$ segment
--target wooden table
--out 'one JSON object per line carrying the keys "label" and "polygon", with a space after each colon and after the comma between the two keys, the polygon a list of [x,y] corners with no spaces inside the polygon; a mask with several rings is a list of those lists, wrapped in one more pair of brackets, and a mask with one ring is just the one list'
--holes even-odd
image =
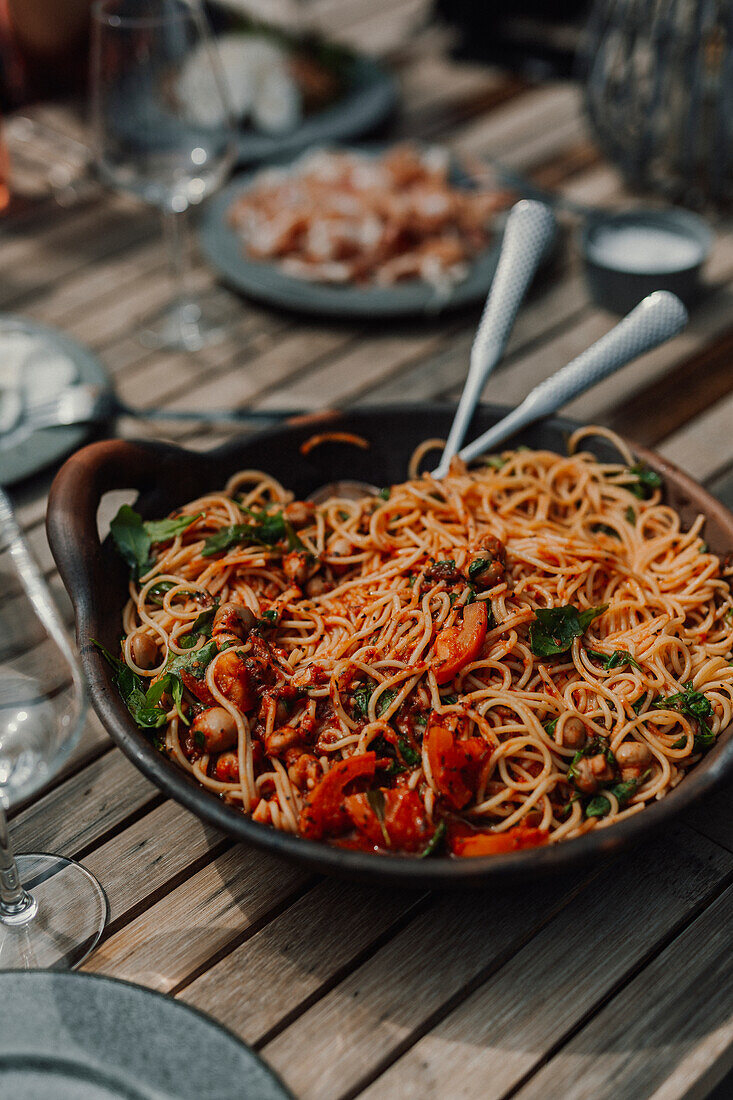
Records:
{"label": "wooden table", "polygon": [[[703,1097],[733,1065],[733,818],[728,811],[731,787],[659,839],[592,874],[456,896],[387,892],[321,879],[230,841],[160,794],[127,761],[92,717],[72,765],[43,798],[16,815],[11,828],[19,850],[48,850],[78,857],[104,882],[112,909],[107,936],[85,968],[148,985],[211,1012],[261,1052],[302,1100],[338,1098],[568,1098]],[[35,202],[3,224],[0,306],[61,327],[104,358],[122,398],[139,406],[298,405],[400,401],[455,395],[464,373],[476,314],[401,325],[338,325],[304,321],[245,303],[221,287],[213,289],[228,323],[228,339],[197,354],[153,354],[136,340],[141,316],[168,298],[164,253],[153,213],[93,188],[77,204],[62,209],[50,199]],[[577,87],[562,82],[535,87],[494,70],[449,62],[435,31],[413,32],[422,2],[361,3],[312,0],[324,22],[377,52],[390,48],[405,94],[397,134],[441,140],[462,151],[492,155],[576,200],[617,206],[627,199],[617,174],[590,146]],[[733,505],[733,229],[722,222],[707,273],[709,291],[683,336],[618,373],[569,407],[570,415],[608,425],[656,447]],[[609,328],[616,319],[590,304],[573,247],[566,246],[554,271],[539,284],[518,321],[506,361],[487,386],[486,398],[512,402]],[[54,570],[42,526],[50,474],[18,488],[13,496],[27,536],[70,623],[71,609]],[[182,439],[191,447],[209,448],[221,438],[212,432],[123,421],[119,432]],[[198,288],[215,287],[211,273],[199,263],[194,272]],[[71,126],[70,116],[48,110],[56,126]]]}

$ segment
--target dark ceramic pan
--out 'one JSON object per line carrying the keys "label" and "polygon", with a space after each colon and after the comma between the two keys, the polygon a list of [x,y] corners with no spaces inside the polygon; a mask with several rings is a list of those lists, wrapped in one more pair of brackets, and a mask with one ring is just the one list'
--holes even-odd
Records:
{"label": "dark ceramic pan", "polygon": [[[136,507],[148,518],[159,517],[225,482],[234,471],[243,467],[265,469],[301,497],[327,481],[346,476],[384,485],[404,479],[412,450],[427,437],[446,437],[454,410],[444,404],[358,410],[330,419],[328,425],[363,434],[371,443],[367,452],[333,442],[316,448],[303,458],[299,445],[314,432],[314,419],[293,423],[258,436],[234,441],[208,454],[194,453],[166,444],[116,440],[91,444],[70,458],[56,477],[50,496],[47,524],[51,548],[74,605],[78,642],[94,708],[117,744],[154,784],[207,822],[242,840],[322,872],[358,879],[424,886],[476,884],[492,878],[532,880],[536,874],[554,873],[593,861],[636,843],[646,833],[669,824],[682,809],[706,796],[723,777],[733,774],[733,727],[725,731],[711,751],[673,793],[617,825],[557,845],[489,858],[458,860],[373,855],[332,848],[254,823],[207,792],[151,746],[144,734],[135,727],[116,691],[109,668],[91,643],[94,638],[115,651],[121,632],[121,610],[126,598],[126,569],[107,539],[100,547],[96,518],[101,497],[110,490],[135,489],[140,493]],[[706,514],[705,538],[713,551],[725,555],[733,546],[733,516],[687,476],[643,447],[633,447],[638,457],[663,475],[667,500],[689,524],[699,512]],[[570,422],[552,419],[525,431],[517,442],[564,453]],[[476,415],[471,436],[487,428],[508,410],[483,406]],[[615,460],[616,456],[601,439],[594,448],[599,457]]]}

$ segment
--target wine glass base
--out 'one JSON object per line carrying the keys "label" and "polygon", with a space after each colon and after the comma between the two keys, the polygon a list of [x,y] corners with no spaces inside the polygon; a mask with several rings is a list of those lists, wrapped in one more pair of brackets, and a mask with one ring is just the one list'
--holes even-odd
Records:
{"label": "wine glass base", "polygon": [[140,334],[140,342],[148,348],[196,351],[207,345],[223,340],[225,330],[214,304],[202,299],[194,301],[177,302],[166,307],[159,313],[148,321]]}
{"label": "wine glass base", "polygon": [[107,922],[108,908],[106,895],[95,877],[77,862],[60,856],[45,854],[24,854],[16,857],[21,884],[32,896],[36,905],[28,909],[25,920],[14,917],[6,921],[0,911],[0,970],[40,969],[45,968],[64,970],[75,969],[85,960],[98,943]]}

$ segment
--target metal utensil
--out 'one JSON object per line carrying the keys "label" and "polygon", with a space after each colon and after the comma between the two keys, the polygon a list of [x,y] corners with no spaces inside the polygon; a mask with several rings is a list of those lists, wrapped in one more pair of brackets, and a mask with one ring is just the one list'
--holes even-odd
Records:
{"label": "metal utensil", "polygon": [[[556,220],[551,209],[543,203],[531,200],[520,200],[510,210],[502,240],[500,255],[496,271],[471,349],[469,370],[436,476],[443,476],[448,471],[450,460],[460,447],[488,377],[502,357],[522,301],[543,256],[554,235]],[[333,496],[345,495],[350,500],[379,492],[378,488],[359,481],[335,481],[324,485],[309,495],[309,500],[317,504]]]}
{"label": "metal utensil", "polygon": [[504,441],[526,425],[551,414],[629,362],[679,333],[687,322],[688,316],[684,305],[673,293],[658,290],[645,298],[616,326],[575,359],[533,389],[521,404],[507,416],[460,451],[459,458],[469,462]]}
{"label": "metal utensil", "polygon": [[26,412],[24,423],[33,430],[68,425],[101,421],[116,415],[123,415],[137,418],[170,420],[183,422],[222,423],[267,423],[302,415],[302,411],[293,409],[276,409],[256,410],[244,409],[222,410],[174,410],[155,407],[146,409],[137,409],[120,400],[110,389],[90,384],[74,384],[61,390],[46,401],[36,401]]}
{"label": "metal utensil", "polygon": [[448,471],[450,460],[460,448],[486,382],[503,355],[521,303],[543,256],[554,234],[555,218],[550,208],[542,203],[530,200],[520,200],[512,209],[508,217],[496,272],[471,349],[469,370],[436,476],[444,476]]}

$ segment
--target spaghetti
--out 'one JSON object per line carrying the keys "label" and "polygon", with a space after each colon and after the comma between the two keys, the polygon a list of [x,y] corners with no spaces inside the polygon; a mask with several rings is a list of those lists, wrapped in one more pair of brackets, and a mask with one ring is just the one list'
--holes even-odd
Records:
{"label": "spaghetti", "polygon": [[[145,524],[128,509],[112,531],[134,569],[125,523],[135,525],[150,548],[130,584],[117,682],[139,724],[151,730],[159,747],[210,791],[262,823],[346,848],[419,854],[485,855],[576,837],[638,813],[674,788],[733,719],[733,600],[722,562],[702,543],[702,515],[685,531],[678,514],[663,502],[659,476],[635,463],[623,442],[599,428],[578,430],[569,442],[569,455],[521,449],[490,457],[469,470],[456,461],[443,481],[416,472],[430,442],[414,457],[409,480],[363,500],[331,499],[317,507],[297,500],[270,476],[249,469],[234,475],[223,492],[203,496],[164,522]],[[606,463],[579,448],[588,433],[610,435],[622,461]]]}

